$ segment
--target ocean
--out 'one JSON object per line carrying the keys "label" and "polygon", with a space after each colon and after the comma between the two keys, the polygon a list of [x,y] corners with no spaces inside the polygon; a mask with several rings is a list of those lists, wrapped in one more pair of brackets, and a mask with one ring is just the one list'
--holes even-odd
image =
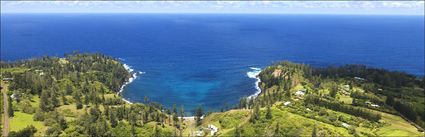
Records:
{"label": "ocean", "polygon": [[331,65],[335,66],[347,64],[364,64],[369,66],[401,71],[420,76],[424,76],[424,16],[334,15],[283,15],[243,14],[1,14],[1,60],[8,61],[38,57],[45,55],[58,56],[74,51],[87,52],[97,52],[112,56],[121,60],[136,72],[137,78],[132,82],[124,87],[122,94],[125,99],[132,102],[143,102],[145,96],[170,108],[175,103],[179,108],[182,104],[189,115],[197,106],[202,106],[207,111],[218,111],[226,106],[232,106],[238,103],[240,97],[249,96],[257,92],[254,75],[261,69],[276,62],[286,60],[321,67]]}

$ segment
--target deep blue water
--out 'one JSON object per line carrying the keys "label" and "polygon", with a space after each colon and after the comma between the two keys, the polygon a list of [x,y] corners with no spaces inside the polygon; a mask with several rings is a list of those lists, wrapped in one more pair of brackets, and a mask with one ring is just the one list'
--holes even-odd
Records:
{"label": "deep blue water", "polygon": [[372,16],[326,15],[236,15],[188,14],[39,14],[1,14],[1,60],[15,60],[48,55],[60,56],[76,50],[84,52],[99,52],[121,59],[137,71],[146,72],[125,88],[123,97],[133,102],[143,102],[144,95],[167,106],[174,104],[183,105],[188,112],[192,111],[194,107],[201,105],[210,110],[218,110],[226,104],[231,105],[237,103],[240,97],[250,95],[256,92],[254,85],[255,79],[248,78],[246,72],[251,71],[250,67],[264,67],[277,61],[286,60],[318,66],[339,65],[354,63],[402,71],[417,75],[424,75],[424,16]]}

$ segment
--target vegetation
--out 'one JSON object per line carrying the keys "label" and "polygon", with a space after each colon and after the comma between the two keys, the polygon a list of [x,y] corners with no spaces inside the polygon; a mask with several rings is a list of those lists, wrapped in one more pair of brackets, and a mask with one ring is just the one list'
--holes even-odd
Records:
{"label": "vegetation", "polygon": [[[174,127],[166,126],[167,120],[170,116],[162,112],[164,108],[159,104],[152,102],[146,102],[146,104],[129,104],[124,102],[116,93],[121,87],[132,75],[122,66],[124,65],[113,58],[99,54],[86,54],[74,53],[65,55],[63,58],[53,57],[46,57],[35,59],[25,60],[14,62],[0,62],[2,81],[9,83],[8,84],[10,98],[9,111],[11,118],[10,122],[11,128],[10,136],[77,136],[81,135],[96,136],[114,136],[129,135],[133,136],[153,134],[155,132],[160,135],[171,135]],[[155,127],[155,129],[147,130],[147,127]],[[174,120],[174,125],[177,125],[178,120]]]}
{"label": "vegetation", "polygon": [[[338,67],[318,68],[313,68],[307,65],[285,62],[281,62],[266,68],[258,75],[261,80],[260,87],[263,91],[257,98],[242,98],[235,110],[210,114],[203,121],[203,127],[212,124],[218,126],[221,130],[216,134],[226,136],[389,136],[423,136],[422,129],[419,125],[423,126],[422,112],[424,101],[423,79],[403,73],[365,67],[360,65],[350,65]],[[416,123],[411,123],[401,117],[406,117]]]}
{"label": "vegetation", "polygon": [[[307,65],[283,62],[265,68],[260,74],[262,94],[255,98],[242,98],[234,109],[221,112],[205,113],[201,105],[195,110],[193,119],[184,117],[184,106],[179,108],[175,105],[171,108],[166,108],[159,104],[150,101],[146,96],[143,103],[132,104],[124,102],[117,93],[121,87],[132,75],[114,58],[98,54],[86,54],[74,53],[65,55],[63,58],[49,57],[11,62],[0,62],[2,86],[8,86],[9,105],[10,110],[1,110],[8,111],[11,117],[10,122],[10,136],[186,136],[289,136],[423,136],[421,129],[424,125],[424,79],[400,72],[394,72],[357,65],[350,65],[338,67],[318,68],[313,68]],[[214,127],[218,127],[218,132],[213,132]]]}

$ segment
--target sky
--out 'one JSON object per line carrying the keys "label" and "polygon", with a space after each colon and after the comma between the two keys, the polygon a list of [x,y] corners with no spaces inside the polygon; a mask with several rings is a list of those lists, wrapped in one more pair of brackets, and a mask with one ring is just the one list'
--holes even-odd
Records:
{"label": "sky", "polygon": [[390,15],[424,15],[424,1],[1,1],[1,13],[236,13],[275,14],[367,14]]}

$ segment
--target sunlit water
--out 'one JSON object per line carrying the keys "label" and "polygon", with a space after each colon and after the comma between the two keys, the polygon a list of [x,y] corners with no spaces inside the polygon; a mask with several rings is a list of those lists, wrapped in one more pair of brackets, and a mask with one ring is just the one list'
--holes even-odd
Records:
{"label": "sunlit water", "polygon": [[416,75],[424,75],[424,18],[420,16],[353,16],[331,15],[256,15],[166,14],[160,15],[148,14],[1,14],[1,60],[15,60],[41,56],[45,54],[59,56],[76,50],[84,52],[100,52],[120,59],[138,73],[136,79],[123,89],[123,97],[132,102],[143,102],[144,96],[169,107],[174,104],[178,106],[183,105],[186,111],[190,113],[196,106],[201,105],[211,111],[218,110],[227,105],[231,106],[237,103],[239,98],[257,93],[255,85],[256,79],[251,76],[259,71],[253,68],[262,68],[277,61],[285,60],[317,66],[340,65],[352,63],[362,64],[394,70],[404,71]]}

